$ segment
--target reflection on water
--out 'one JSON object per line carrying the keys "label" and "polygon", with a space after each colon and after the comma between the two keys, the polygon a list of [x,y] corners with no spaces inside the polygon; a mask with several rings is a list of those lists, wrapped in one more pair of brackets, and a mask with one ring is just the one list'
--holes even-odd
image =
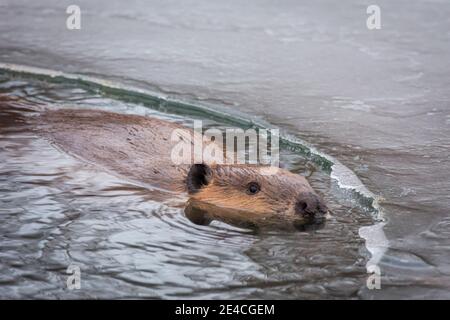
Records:
{"label": "reflection on water", "polygon": [[[35,80],[12,79],[3,74],[0,85],[0,189],[0,296],[4,298],[132,298],[140,297],[157,298],[315,298],[358,297],[366,282],[365,264],[368,256],[358,232],[360,226],[372,224],[370,216],[352,199],[342,194],[327,174],[295,153],[283,150],[281,160],[289,170],[306,175],[314,171],[309,179],[314,188],[324,196],[334,214],[323,229],[309,232],[282,233],[277,231],[257,233],[214,222],[209,226],[196,226],[186,219],[181,210],[164,201],[160,201],[148,190],[101,171],[58,150],[34,134],[25,121],[42,107],[62,106],[97,108],[151,115],[189,124],[189,119],[160,113],[144,107],[113,100],[91,91],[66,84],[53,84]],[[78,265],[81,269],[81,289],[70,291],[66,287],[68,265]],[[211,121],[209,125],[222,125]]]}
{"label": "reflection on water", "polygon": [[[143,0],[76,0],[82,11],[82,29],[77,31],[65,29],[67,2],[52,0],[1,0],[0,5],[0,63],[11,63],[92,76],[166,95],[170,98],[228,108],[231,114],[245,113],[250,119],[262,119],[312,144],[321,151],[337,159],[358,176],[368,189],[384,198],[382,205],[387,219],[384,231],[390,245],[379,264],[383,277],[381,290],[360,290],[359,298],[450,298],[450,239],[449,232],[450,200],[450,76],[450,6],[448,0],[418,1],[396,0],[376,0],[381,9],[381,30],[368,30],[366,24],[368,2],[359,0],[238,1],[201,0],[167,1]],[[30,156],[31,146],[38,141],[13,121],[6,107],[1,109],[1,145],[9,147],[0,151],[1,188],[8,191],[0,192],[2,232],[11,222],[27,225],[17,218],[27,200],[20,197],[35,196],[43,191],[58,192],[53,177],[43,175],[55,171],[63,160],[45,161],[46,168],[32,166],[38,160]],[[346,241],[337,243],[357,247],[361,238],[345,233],[355,231],[353,219],[360,214],[350,212],[351,199],[319,172],[312,176],[315,186],[330,198],[339,215],[311,239],[307,248],[303,241],[310,234],[280,235],[250,235],[221,224],[202,230],[201,235],[220,232],[236,234],[237,243],[276,248],[269,240],[279,243],[289,242],[285,237],[300,237],[296,246],[299,256],[312,248],[319,254],[335,247],[332,257],[349,256],[353,262],[366,255],[365,249],[357,255],[323,239],[331,229],[333,239],[343,233]],[[298,277],[305,275],[311,261],[294,264],[297,252],[276,252],[279,262],[274,258],[275,269],[265,270],[269,257],[251,257],[249,264],[260,273],[255,281],[246,280],[241,268],[229,277],[240,283],[232,289],[223,288],[224,283],[204,280],[203,284],[226,297],[241,292],[248,297],[259,290],[265,294],[282,294],[284,289],[294,297],[308,297],[308,289],[291,279],[290,285],[275,280],[286,273]],[[82,105],[126,112],[152,113],[148,109],[125,104],[76,87],[33,84],[19,78],[2,82],[0,91],[10,97],[20,97],[13,108],[29,108],[44,104]],[[0,296],[24,296],[28,290],[16,291],[32,281],[17,273],[27,267],[14,267],[23,255],[15,252],[28,249],[22,241],[41,242],[25,238],[9,250],[0,250]],[[87,185],[100,183],[94,175],[88,173],[87,181],[77,183],[86,167],[82,164],[79,170],[62,170],[67,181],[61,187],[74,186],[74,195],[87,191]],[[338,280],[337,263],[320,269],[332,273],[312,282],[314,295],[336,297],[336,289],[330,289],[331,279]],[[91,199],[117,188],[155,200],[155,195],[131,186],[124,188],[122,180],[119,186],[106,186]],[[297,155],[284,152],[284,160],[291,169],[304,173],[306,164]],[[237,261],[248,261],[251,251],[232,249]],[[21,183],[25,179],[31,179],[36,174],[35,178],[48,183],[47,187]],[[2,233],[2,245],[12,244],[12,229]],[[190,237],[195,240],[197,227],[189,225]],[[261,284],[275,281],[269,290],[260,290]],[[50,148],[46,157],[62,155]],[[30,283],[30,292],[43,288]],[[82,292],[64,292],[68,295],[82,296]],[[342,272],[344,278],[359,278]],[[298,272],[284,269],[297,266]],[[179,226],[170,233],[181,232]],[[32,279],[36,275],[29,266]],[[7,219],[10,212],[15,219]],[[184,219],[181,214],[173,219]]]}

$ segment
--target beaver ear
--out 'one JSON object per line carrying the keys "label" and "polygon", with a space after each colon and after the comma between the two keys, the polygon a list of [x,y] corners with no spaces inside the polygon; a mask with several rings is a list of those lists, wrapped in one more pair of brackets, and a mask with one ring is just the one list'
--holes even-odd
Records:
{"label": "beaver ear", "polygon": [[187,183],[187,188],[189,193],[194,193],[198,191],[203,187],[209,184],[211,180],[212,176],[212,170],[208,165],[204,164],[193,164],[190,169],[188,173],[186,181]]}

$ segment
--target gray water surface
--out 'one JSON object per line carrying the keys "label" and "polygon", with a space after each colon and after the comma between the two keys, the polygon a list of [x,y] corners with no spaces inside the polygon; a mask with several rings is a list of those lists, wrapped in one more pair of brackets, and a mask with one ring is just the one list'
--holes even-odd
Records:
{"label": "gray water surface", "polygon": [[[187,126],[192,125],[192,118],[163,113],[150,108],[109,98],[95,90],[82,88],[72,84],[33,80],[3,72],[0,76],[0,131],[2,204],[1,235],[1,295],[7,298],[274,298],[357,297],[367,275],[365,265],[369,256],[358,230],[363,226],[371,226],[375,223],[369,208],[349,194],[345,194],[322,168],[295,152],[283,149],[280,160],[288,170],[308,176],[312,185],[323,196],[334,214],[322,229],[309,232],[285,232],[270,230],[256,233],[249,230],[239,229],[218,222],[206,227],[196,226],[184,217],[182,207],[170,205],[172,200],[144,186],[137,186],[123,177],[117,177],[102,171],[94,165],[85,163],[62,152],[34,132],[29,120],[42,109],[63,106],[69,108],[91,108],[156,117],[178,122]],[[82,283],[81,290],[69,291],[66,285],[68,266],[80,266]],[[205,124],[209,127],[226,127],[222,123],[209,120]]]}
{"label": "gray water surface", "polygon": [[[449,298],[450,277],[450,145],[449,141],[450,127],[450,4],[446,1],[376,1],[382,11],[382,29],[367,30],[366,23],[368,1],[163,1],[75,1],[82,9],[82,30],[67,30],[65,9],[72,1],[18,1],[0,0],[0,61],[94,76],[162,93],[173,98],[219,106],[230,111],[257,116],[302,138],[322,152],[333,156],[357,174],[367,188],[384,198],[382,204],[387,221],[384,230],[390,245],[379,264],[383,276],[381,290],[365,290],[367,251],[355,224],[370,224],[367,220],[346,224],[338,221],[323,231],[326,235],[304,234],[256,236],[221,225],[216,232],[186,224],[181,215],[166,207],[156,210],[142,190],[136,190],[111,177],[93,178],[89,169],[32,137],[11,126],[2,135],[2,173],[2,234],[1,269],[1,297],[136,297],[140,295],[156,297],[260,297],[303,298],[347,296],[365,298]],[[26,108],[38,90],[39,104],[75,101],[78,93],[83,104],[121,109],[121,103],[102,97],[87,98],[80,88],[52,90],[40,83],[4,78],[2,94],[21,97],[20,106]],[[66,292],[60,285],[66,276],[63,271],[71,260],[83,263],[89,276],[84,292]],[[334,192],[325,174],[316,186],[337,203],[346,202]],[[149,235],[144,225],[155,219],[144,214],[162,209],[160,227]],[[59,226],[66,218],[68,230],[52,236],[44,231],[55,223]],[[347,229],[338,244],[347,244],[351,249],[334,252],[331,242],[340,237],[339,228]],[[165,238],[167,217],[180,233],[170,230],[173,239]],[[193,244],[186,241],[182,230],[194,234]],[[118,213],[130,208],[137,211],[124,217]],[[71,197],[55,196],[67,188]],[[114,220],[118,217],[131,220],[125,224]],[[111,279],[112,288],[104,287],[106,279]],[[100,225],[95,234],[92,225]]]}

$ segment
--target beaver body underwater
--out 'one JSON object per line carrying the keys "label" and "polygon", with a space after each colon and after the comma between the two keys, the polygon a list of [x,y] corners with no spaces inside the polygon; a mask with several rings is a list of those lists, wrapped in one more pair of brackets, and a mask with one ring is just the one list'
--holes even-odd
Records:
{"label": "beaver body underwater", "polygon": [[185,194],[188,198],[185,208],[186,216],[196,224],[206,224],[215,219],[239,226],[251,226],[271,225],[296,227],[318,225],[322,224],[327,210],[322,200],[314,191],[304,177],[282,169],[277,170],[276,174],[264,174],[268,166],[234,164],[226,165],[205,162],[197,164],[174,164],[171,158],[171,153],[177,142],[172,139],[173,130],[180,129],[192,135],[192,130],[174,123],[154,118],[96,110],[74,109],[46,110],[35,118],[37,133],[67,153],[133,181],[180,194]]}

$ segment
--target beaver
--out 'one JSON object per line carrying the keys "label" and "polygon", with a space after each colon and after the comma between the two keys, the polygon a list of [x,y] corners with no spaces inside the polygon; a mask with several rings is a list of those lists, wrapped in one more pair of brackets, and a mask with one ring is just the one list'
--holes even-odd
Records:
{"label": "beaver", "polygon": [[[264,171],[266,166],[255,164],[221,164],[204,162],[189,164],[176,164],[171,161],[171,152],[176,142],[171,137],[174,130],[181,129],[189,135],[193,131],[179,124],[151,117],[128,114],[121,114],[108,111],[81,109],[55,109],[42,111],[35,119],[37,132],[65,152],[130,180],[164,190],[172,194],[185,195],[184,206],[186,215],[193,223],[205,225],[214,220],[219,220],[236,226],[257,228],[264,225],[300,227],[323,225],[327,210],[323,200],[313,189],[304,177],[280,168],[275,174],[267,175]],[[184,139],[182,133],[179,139]]]}

